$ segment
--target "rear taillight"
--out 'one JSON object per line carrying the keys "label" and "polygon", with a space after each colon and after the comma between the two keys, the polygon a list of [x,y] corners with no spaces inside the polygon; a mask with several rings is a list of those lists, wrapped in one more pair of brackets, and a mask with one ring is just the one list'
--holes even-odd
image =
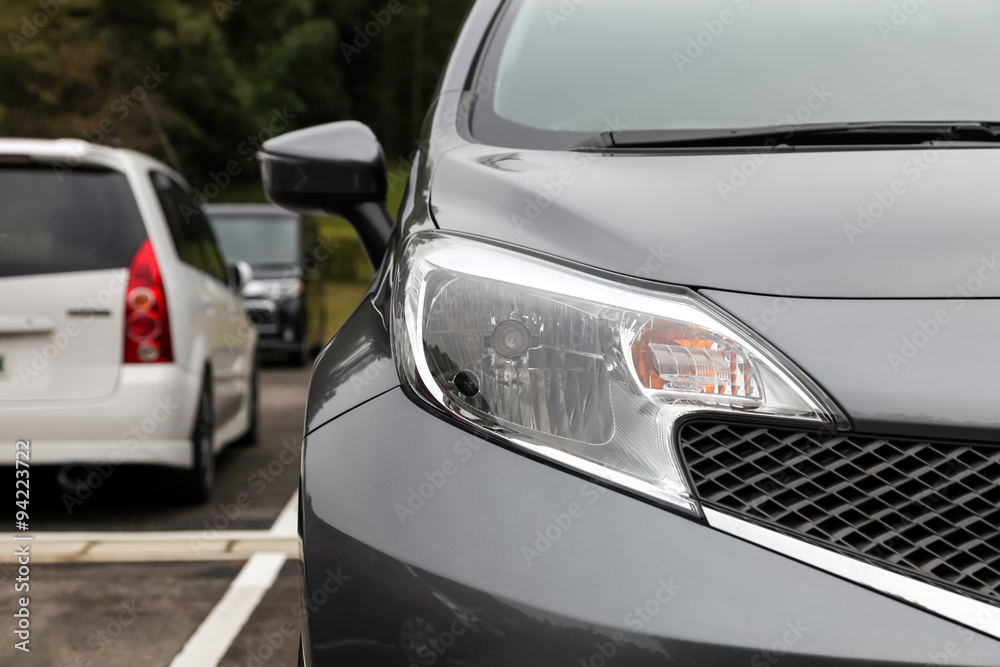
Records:
{"label": "rear taillight", "polygon": [[169,321],[165,291],[151,242],[146,239],[132,261],[126,294],[124,356],[124,363],[168,363],[173,361]]}

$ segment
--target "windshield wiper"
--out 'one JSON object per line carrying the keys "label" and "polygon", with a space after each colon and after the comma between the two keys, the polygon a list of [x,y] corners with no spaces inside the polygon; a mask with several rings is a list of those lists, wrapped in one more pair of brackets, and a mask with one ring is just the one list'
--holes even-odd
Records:
{"label": "windshield wiper", "polygon": [[1000,143],[1000,123],[964,122],[875,122],[827,123],[718,130],[647,130],[606,132],[574,145],[573,150],[648,148],[752,147],[846,145],[883,145],[944,144],[949,142]]}

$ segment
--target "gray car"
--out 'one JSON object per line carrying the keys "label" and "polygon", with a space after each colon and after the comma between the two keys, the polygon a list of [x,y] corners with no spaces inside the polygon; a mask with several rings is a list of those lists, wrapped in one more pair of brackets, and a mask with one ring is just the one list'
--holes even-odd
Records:
{"label": "gray car", "polygon": [[479,0],[455,47],[414,157],[397,225],[386,212],[386,166],[378,141],[364,125],[348,122],[308,129],[269,141],[261,155],[266,189],[274,203],[308,214],[340,214],[353,222],[380,271],[370,293],[316,362],[306,418],[300,523],[305,555],[303,665],[865,665],[1000,665],[1000,407],[994,385],[1000,365],[1000,187],[999,4],[984,1],[922,2],[571,0]]}

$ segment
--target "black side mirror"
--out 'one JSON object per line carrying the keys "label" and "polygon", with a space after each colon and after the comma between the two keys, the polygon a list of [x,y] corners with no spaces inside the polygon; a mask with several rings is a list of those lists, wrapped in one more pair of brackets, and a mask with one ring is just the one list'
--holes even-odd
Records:
{"label": "black side mirror", "polygon": [[373,132],[365,125],[351,120],[296,131],[267,141],[258,155],[261,165],[264,188],[268,198],[279,206],[309,215],[336,215],[346,218],[356,230],[373,264],[378,266],[386,250],[393,223],[386,206],[387,176],[383,151]]}
{"label": "black side mirror", "polygon": [[247,262],[240,261],[235,264],[228,266],[228,280],[231,291],[237,295],[241,294],[243,289],[252,279],[253,275],[252,268]]}

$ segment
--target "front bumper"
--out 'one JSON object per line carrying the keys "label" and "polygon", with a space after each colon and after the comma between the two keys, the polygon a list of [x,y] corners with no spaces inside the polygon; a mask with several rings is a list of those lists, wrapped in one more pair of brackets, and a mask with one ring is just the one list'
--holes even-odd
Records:
{"label": "front bumper", "polygon": [[1000,665],[1000,641],[640,500],[607,489],[474,436],[419,408],[398,388],[382,394],[308,434],[303,463],[303,531],[308,619],[307,652],[313,665],[591,665],[731,665],[844,666],[945,664],[983,667]]}
{"label": "front bumper", "polygon": [[16,440],[31,440],[31,464],[145,464],[186,468],[191,466],[193,454],[190,442],[201,378],[173,364],[144,365],[126,365],[121,368],[117,389],[110,397],[93,401],[69,402],[58,401],[8,404],[0,405],[0,442],[8,455],[6,460],[13,463]]}
{"label": "front bumper", "polygon": [[300,349],[304,341],[305,330],[304,321],[304,302],[301,296],[290,299],[278,301],[264,299],[248,299],[243,302],[248,318],[259,334],[259,349],[281,351],[292,351]]}

